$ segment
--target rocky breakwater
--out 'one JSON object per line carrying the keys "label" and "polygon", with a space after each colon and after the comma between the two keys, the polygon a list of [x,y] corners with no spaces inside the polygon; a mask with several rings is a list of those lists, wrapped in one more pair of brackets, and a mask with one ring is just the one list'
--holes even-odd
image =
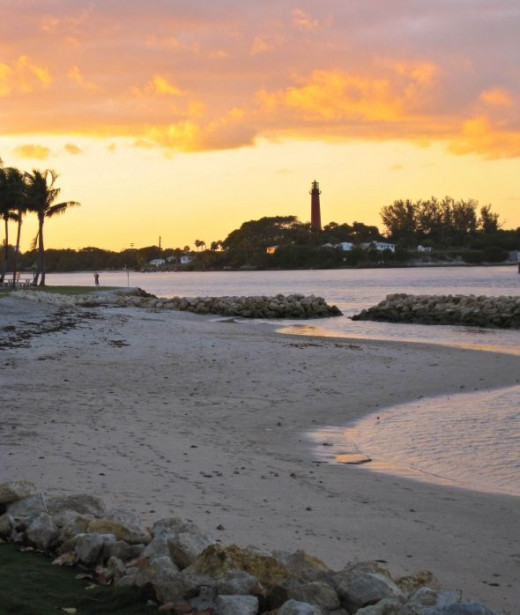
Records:
{"label": "rocky breakwater", "polygon": [[271,319],[282,318],[305,319],[338,316],[342,314],[338,307],[328,305],[322,297],[306,296],[299,294],[284,295],[280,294],[274,296],[235,296],[213,297],[197,297],[193,298],[175,297],[168,299],[148,299],[147,307],[188,311],[200,314],[216,314],[226,316],[232,316],[244,318],[266,318]]}
{"label": "rocky breakwater", "polygon": [[375,562],[349,563],[340,571],[331,570],[320,560],[302,551],[291,553],[262,551],[255,548],[221,544],[198,529],[194,524],[175,517],[159,520],[149,528],[142,527],[138,518],[120,509],[107,510],[99,498],[89,495],[74,495],[46,498],[28,481],[11,481],[0,485],[0,538],[26,549],[37,550],[52,558],[53,565],[76,566],[99,584],[136,587],[157,604],[159,611],[182,615],[258,615],[264,613],[289,615],[495,615],[482,604],[461,601],[461,591],[442,590],[432,572],[422,571],[406,577],[393,579],[387,569]]}
{"label": "rocky breakwater", "polygon": [[138,288],[129,288],[72,296],[44,293],[36,291],[18,291],[16,296],[42,302],[85,307],[93,307],[107,305],[137,307],[153,309],[189,311],[198,314],[214,314],[232,317],[270,319],[284,318],[299,319],[321,318],[342,315],[341,311],[335,306],[328,305],[324,298],[299,294],[268,296],[183,297],[159,298]]}
{"label": "rocky breakwater", "polygon": [[508,296],[493,297],[489,296],[461,295],[423,295],[391,294],[377,305],[363,310],[358,314],[351,316],[352,320],[368,320],[405,323],[457,325],[498,328],[520,328],[520,297]]}

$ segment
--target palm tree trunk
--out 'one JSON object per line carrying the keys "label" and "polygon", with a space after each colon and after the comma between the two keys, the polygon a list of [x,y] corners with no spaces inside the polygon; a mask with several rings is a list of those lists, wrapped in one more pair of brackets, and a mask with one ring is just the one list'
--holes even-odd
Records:
{"label": "palm tree trunk", "polygon": [[45,286],[45,254],[43,234],[43,227],[45,218],[44,215],[39,215],[38,246],[39,257],[38,260],[38,268],[36,276],[34,281],[34,285],[38,285],[38,274],[41,274],[40,286]]}
{"label": "palm tree trunk", "polygon": [[7,264],[9,251],[8,246],[8,219],[6,216],[4,219],[5,228],[4,237],[4,257],[2,266],[2,270],[0,274],[0,283],[3,284],[7,270]]}
{"label": "palm tree trunk", "polygon": [[16,287],[16,281],[18,270],[18,265],[20,244],[21,236],[22,216],[22,212],[23,211],[19,210],[17,216],[18,218],[17,237],[14,256],[13,273],[13,277],[12,282],[13,288]]}

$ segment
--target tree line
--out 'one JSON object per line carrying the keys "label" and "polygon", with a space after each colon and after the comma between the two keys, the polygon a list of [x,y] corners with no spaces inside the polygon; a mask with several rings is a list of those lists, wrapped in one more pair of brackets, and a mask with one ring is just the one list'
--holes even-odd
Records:
{"label": "tree line", "polygon": [[[326,268],[350,266],[369,266],[405,262],[414,256],[419,245],[434,251],[437,259],[448,258],[452,255],[467,262],[499,262],[507,257],[509,251],[520,249],[520,229],[503,231],[499,215],[492,211],[491,205],[479,206],[477,201],[432,198],[418,201],[398,200],[382,208],[380,214],[385,229],[382,234],[376,226],[355,221],[351,224],[331,222],[319,230],[291,215],[268,217],[245,222],[223,240],[213,241],[207,246],[203,240],[195,239],[193,252],[188,244],[182,248],[165,248],[150,246],[116,252],[89,246],[81,249],[44,249],[44,221],[80,203],[71,201],[55,204],[60,191],[56,186],[57,174],[53,170],[25,172],[3,166],[0,160],[0,214],[5,224],[5,236],[0,280],[3,284],[9,262],[13,271],[13,285],[19,270],[32,270],[34,284],[45,285],[45,271],[69,271],[107,269],[147,269],[153,259],[164,259],[163,269],[186,268],[190,269],[287,268]],[[38,216],[38,231],[29,250],[22,255],[19,248],[23,217],[30,212]],[[380,241],[394,242],[397,250],[383,252],[366,249],[367,244]],[[15,246],[9,243],[8,224],[14,220],[17,229]],[[354,245],[348,252],[336,248],[344,241]],[[181,264],[181,255],[191,255],[191,264]]]}
{"label": "tree line", "polygon": [[[21,265],[20,260],[20,247],[22,224],[25,215],[29,213],[36,214],[38,221],[38,228],[36,236],[33,240],[31,250],[36,252],[36,258],[33,262],[33,285],[45,286],[46,266],[44,236],[44,224],[47,219],[62,214],[69,208],[80,204],[74,201],[55,203],[61,189],[55,185],[59,175],[53,170],[25,172],[13,167],[5,167],[0,158],[0,216],[4,222],[4,234],[2,266],[0,272],[0,284],[4,285],[8,263],[12,262],[12,285],[15,286]],[[9,243],[9,221],[14,221],[16,225],[16,239],[13,251]]]}
{"label": "tree line", "polygon": [[406,248],[415,247],[420,243],[437,248],[447,248],[467,245],[477,236],[495,236],[500,228],[499,215],[491,211],[491,204],[480,207],[476,200],[461,200],[457,201],[450,197],[440,200],[434,197],[429,199],[416,201],[406,200],[396,200],[390,205],[383,207],[381,211],[382,221],[387,230],[389,239]]}

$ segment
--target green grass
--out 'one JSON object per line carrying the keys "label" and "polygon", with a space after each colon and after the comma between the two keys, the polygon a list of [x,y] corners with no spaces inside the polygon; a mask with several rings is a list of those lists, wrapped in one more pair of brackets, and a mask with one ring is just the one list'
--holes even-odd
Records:
{"label": "green grass", "polygon": [[[116,290],[119,287],[101,286],[97,287],[93,286],[46,286],[44,287],[30,287],[22,289],[24,290],[33,290],[33,291],[67,295],[76,295],[87,294],[102,291]],[[13,288],[5,287],[0,288],[0,296],[4,296],[12,292],[17,292],[12,289]]]}
{"label": "green grass", "polygon": [[157,604],[147,604],[148,600],[137,588],[116,588],[108,586],[99,586],[89,590],[85,589],[90,582],[75,578],[79,571],[75,568],[53,566],[50,560],[43,555],[32,553],[20,553],[11,545],[0,545],[0,615],[57,615],[64,608],[77,608],[77,615],[145,615],[157,613]]}

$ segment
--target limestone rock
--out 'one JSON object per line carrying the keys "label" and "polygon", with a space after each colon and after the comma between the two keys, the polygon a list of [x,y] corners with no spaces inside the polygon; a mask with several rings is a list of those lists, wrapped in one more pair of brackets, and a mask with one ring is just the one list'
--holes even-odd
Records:
{"label": "limestone rock", "polygon": [[249,594],[254,595],[260,595],[265,593],[264,589],[256,578],[245,571],[237,570],[217,582],[216,587],[218,594],[225,595],[245,595]]}
{"label": "limestone rock", "polygon": [[289,600],[283,604],[278,611],[278,615],[322,615],[321,610],[316,606],[307,603],[301,602],[294,600]]}
{"label": "limestone rock", "polygon": [[119,540],[112,544],[105,545],[106,554],[109,558],[113,557],[125,562],[133,560],[141,555],[144,548],[144,544],[129,544],[121,540]]}
{"label": "limestone rock", "polygon": [[420,615],[418,612],[412,609],[398,598],[386,598],[376,603],[376,604],[367,606],[356,611],[356,615]]}
{"label": "limestone rock", "polygon": [[183,579],[180,578],[178,569],[168,556],[164,556],[155,558],[152,563],[143,568],[139,569],[133,578],[133,583],[140,587],[152,587],[159,602],[165,602],[182,598],[186,592],[186,585]]}
{"label": "limestone rock", "polygon": [[56,543],[59,533],[57,528],[51,516],[46,513],[41,513],[32,519],[28,525],[25,532],[29,542],[38,549],[46,551]]}
{"label": "limestone rock", "polygon": [[286,566],[271,555],[259,551],[251,547],[243,548],[233,545],[224,547],[219,545],[211,545],[201,554],[189,568],[191,574],[207,575],[215,579],[222,579],[238,569],[244,571],[255,577],[266,588],[279,583],[289,578],[290,574]]}
{"label": "limestone rock", "polygon": [[149,557],[154,553],[158,553],[163,554],[167,552],[178,567],[182,569],[192,564],[199,555],[208,547],[214,543],[210,537],[202,533],[195,524],[185,522],[178,518],[172,516],[172,518],[160,520],[153,525],[152,530],[153,538],[144,554]]}
{"label": "limestone rock", "polygon": [[399,578],[396,582],[397,586],[401,589],[402,592],[409,594],[421,587],[427,587],[431,589],[437,589],[441,587],[438,580],[433,573],[427,570],[422,570],[408,576]]}
{"label": "limestone rock", "polygon": [[43,498],[40,494],[39,494],[21,499],[7,506],[7,510],[10,515],[14,517],[31,517],[47,511]]}
{"label": "limestone rock", "polygon": [[0,537],[4,538],[8,538],[10,536],[11,532],[15,526],[15,520],[8,514],[6,513],[0,516]]}
{"label": "limestone rock", "polygon": [[90,521],[87,527],[87,533],[106,534],[113,534],[117,540],[123,540],[130,544],[148,543],[151,539],[151,537],[149,533],[136,526],[130,525],[120,521],[103,517],[104,518],[97,518]]}
{"label": "limestone rock", "polygon": [[301,602],[309,603],[318,607],[323,611],[331,611],[340,608],[341,604],[337,593],[330,585],[322,582],[313,582],[288,588],[288,598]]}
{"label": "limestone rock", "polygon": [[259,607],[258,600],[255,596],[245,595],[219,595],[216,600],[216,605],[217,615],[257,615]]}
{"label": "limestone rock", "polygon": [[444,591],[428,588],[430,587],[421,587],[414,592],[410,597],[408,603],[411,605],[416,605],[424,607],[430,607],[435,606],[440,607],[444,607],[461,601],[461,592],[458,590],[444,590]]}
{"label": "limestone rock", "polygon": [[348,566],[333,576],[333,580],[337,592],[344,606],[350,610],[355,610],[365,606],[370,605],[385,598],[401,596],[401,592],[399,588],[393,581],[387,571],[375,563],[365,563]]}
{"label": "limestone rock", "polygon": [[495,613],[482,604],[466,602],[464,603],[452,604],[445,606],[434,607],[425,609],[420,615],[496,615]]}
{"label": "limestone rock", "polygon": [[68,543],[75,535],[82,533],[87,533],[88,525],[92,519],[92,516],[84,515],[72,510],[63,510],[52,515],[54,521],[59,530],[59,542],[63,545],[65,550],[69,548]]}
{"label": "limestone rock", "polygon": [[105,545],[115,544],[116,540],[115,536],[111,534],[80,534],[75,537],[75,551],[80,562],[88,566],[95,566],[100,563],[105,559]]}
{"label": "limestone rock", "polygon": [[47,499],[47,507],[49,514],[56,514],[64,510],[71,510],[78,513],[96,516],[101,516],[104,512],[105,506],[102,500],[98,497],[86,494],[77,494],[79,495],[57,496]]}
{"label": "limestone rock", "polygon": [[288,553],[276,551],[273,553],[274,557],[286,567],[291,577],[301,583],[305,583],[321,579],[329,575],[331,571],[323,561],[318,558],[307,553],[303,550],[298,550],[292,553]]}
{"label": "limestone rock", "polygon": [[20,500],[31,496],[37,493],[36,487],[32,482],[23,480],[17,480],[8,482],[0,483],[0,505],[4,505],[11,504]]}

